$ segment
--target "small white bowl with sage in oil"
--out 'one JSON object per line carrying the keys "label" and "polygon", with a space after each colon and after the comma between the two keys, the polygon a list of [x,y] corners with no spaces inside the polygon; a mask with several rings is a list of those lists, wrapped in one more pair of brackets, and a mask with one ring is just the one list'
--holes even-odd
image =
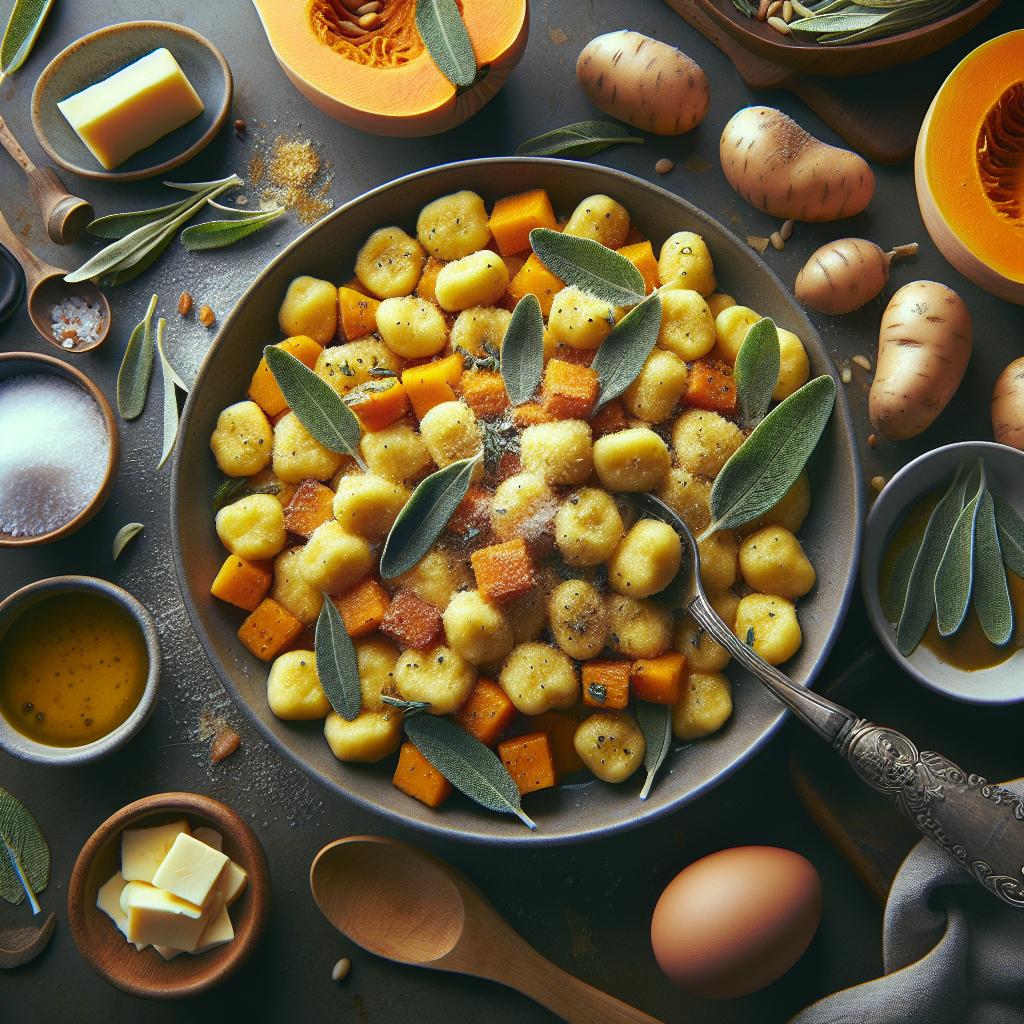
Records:
{"label": "small white bowl with sage in oil", "polygon": [[861,577],[862,591],[873,628],[890,655],[914,678],[937,692],[968,703],[1005,704],[1024,699],[1024,452],[995,442],[969,441],[940,447],[915,459],[894,476],[878,497],[867,519]]}

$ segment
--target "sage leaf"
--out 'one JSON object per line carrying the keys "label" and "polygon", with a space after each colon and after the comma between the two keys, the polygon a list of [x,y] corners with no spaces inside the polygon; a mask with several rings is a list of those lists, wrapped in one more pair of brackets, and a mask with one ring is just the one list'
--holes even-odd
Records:
{"label": "sage leaf", "polygon": [[415,18],[417,29],[431,58],[442,73],[460,92],[473,85],[477,75],[477,64],[474,50],[460,12],[455,0],[416,0]]}
{"label": "sage leaf", "polygon": [[162,469],[174,449],[177,438],[179,422],[179,414],[176,390],[176,384],[180,379],[168,360],[164,348],[164,335],[167,321],[161,317],[157,326],[156,345],[161,367],[163,386],[163,443],[160,461],[156,464],[158,469]]}
{"label": "sage leaf", "polygon": [[329,595],[324,594],[323,604],[316,623],[314,644],[317,676],[333,710],[348,721],[354,720],[361,712],[362,696],[358,666],[354,645],[346,630],[341,616]]}
{"label": "sage leaf", "polygon": [[215,491],[212,501],[212,510],[215,514],[222,508],[245,496],[253,494],[276,494],[280,492],[282,486],[277,483],[269,483],[257,486],[253,486],[248,478],[242,477],[235,478],[225,478]]}
{"label": "sage leaf", "polygon": [[571,235],[545,228],[535,228],[530,233],[530,242],[534,252],[547,269],[564,283],[617,306],[633,306],[643,301],[646,291],[645,282],[639,270],[626,258],[591,239]]}
{"label": "sage leaf", "polygon": [[299,420],[317,441],[333,451],[351,456],[364,471],[365,466],[358,450],[361,433],[359,422],[355,415],[338,394],[320,377],[290,353],[276,346],[269,345],[263,350],[266,360],[288,404]]}
{"label": "sage leaf", "polygon": [[40,31],[53,4],[53,0],[16,0],[7,23],[0,45],[0,84],[9,75],[20,68],[31,52]]}
{"label": "sage leaf", "polygon": [[482,455],[457,461],[429,476],[420,482],[396,519],[386,539],[381,556],[379,573],[382,579],[392,579],[412,569],[424,557],[446,526],[455,510],[466,495],[475,468]]}
{"label": "sage leaf", "polygon": [[973,604],[983,630],[989,641],[997,647],[1005,646],[1014,634],[1014,613],[998,533],[993,495],[986,488],[979,501],[975,531],[976,558],[978,567],[974,582]]}
{"label": "sage leaf", "polygon": [[568,156],[583,157],[590,156],[609,147],[621,144],[644,144],[644,138],[631,135],[623,125],[604,121],[588,120],[567,125],[528,139],[517,147],[515,154],[521,156]]}
{"label": "sage leaf", "polygon": [[87,227],[88,233],[96,237],[111,239],[119,239],[144,226],[166,219],[172,214],[179,211],[183,204],[191,201],[183,200],[175,203],[140,211],[118,212],[94,219]]}
{"label": "sage leaf", "polygon": [[119,411],[124,420],[130,421],[141,415],[146,403],[155,353],[152,332],[152,320],[159,296],[153,294],[144,317],[134,328],[127,344],[116,382],[116,398]]}
{"label": "sage leaf", "polygon": [[994,496],[995,511],[1000,545],[1005,566],[1017,575],[1024,577],[1024,522],[1013,507],[1001,496]]}
{"label": "sage leaf", "polygon": [[163,232],[158,244],[150,248],[146,255],[140,260],[120,268],[115,268],[109,273],[99,277],[96,283],[102,288],[112,288],[132,280],[144,273],[166,250],[173,243],[175,236],[174,230]]}
{"label": "sage leaf", "polygon": [[129,543],[144,530],[144,524],[136,522],[132,522],[124,525],[119,529],[114,538],[112,546],[112,556],[114,560],[117,560]]}
{"label": "sage leaf", "polygon": [[836,391],[834,379],[826,374],[813,379],[777,405],[757,426],[725,464],[713,484],[710,501],[712,522],[698,539],[705,539],[717,531],[745,525],[773,508],[794,483],[813,452],[832,413]]}
{"label": "sage leaf", "polygon": [[618,323],[599,348],[591,366],[599,378],[599,393],[596,409],[600,408],[623,393],[640,373],[657,341],[662,317],[662,303],[658,293],[654,292],[636,306]]}
{"label": "sage leaf", "polygon": [[504,336],[501,349],[500,370],[510,402],[517,406],[531,400],[540,384],[544,368],[543,355],[543,317],[539,301],[534,294],[526,294],[516,305]]}
{"label": "sage leaf", "polygon": [[946,637],[955,634],[963,624],[969,606],[973,587],[976,550],[976,522],[981,499],[985,489],[983,475],[978,489],[961,511],[952,530],[936,571],[933,588],[938,631],[941,636]]}
{"label": "sage leaf", "polygon": [[883,610],[887,620],[894,624],[900,620],[907,598],[911,574],[921,547],[922,538],[918,538],[901,550],[894,560],[886,585],[882,602]]}
{"label": "sage leaf", "polygon": [[406,734],[417,749],[450,783],[471,799],[491,810],[515,815],[532,830],[537,826],[522,810],[520,793],[513,778],[494,752],[469,733],[448,719],[428,714],[416,714],[405,718],[404,727]]}
{"label": "sage leaf", "polygon": [[[19,905],[27,896],[35,912],[39,911],[34,895],[47,887],[50,871],[50,849],[34,817],[19,800],[0,786],[0,848],[0,866],[0,896],[12,905]],[[26,880],[23,886],[21,876]]]}
{"label": "sage leaf", "polygon": [[916,648],[924,636],[935,612],[934,587],[935,574],[951,534],[964,505],[968,483],[968,476],[962,467],[958,467],[948,488],[934,508],[925,528],[907,586],[905,602],[896,629],[896,646],[902,655],[907,658]]}
{"label": "sage leaf", "polygon": [[285,208],[280,206],[255,216],[233,219],[221,219],[208,221],[186,228],[181,235],[181,241],[187,251],[204,251],[227,246],[235,243],[260,230],[284,214]]}
{"label": "sage leaf", "polygon": [[734,368],[734,374],[740,418],[745,426],[752,427],[764,417],[769,408],[773,392],[778,383],[781,361],[778,333],[774,321],[769,318],[763,318],[750,327],[738,351]]}
{"label": "sage leaf", "polygon": [[668,705],[656,704],[641,700],[637,700],[635,708],[636,716],[646,742],[644,764],[647,771],[647,776],[640,793],[640,800],[646,800],[649,794],[655,777],[664,762],[672,744],[672,707]]}

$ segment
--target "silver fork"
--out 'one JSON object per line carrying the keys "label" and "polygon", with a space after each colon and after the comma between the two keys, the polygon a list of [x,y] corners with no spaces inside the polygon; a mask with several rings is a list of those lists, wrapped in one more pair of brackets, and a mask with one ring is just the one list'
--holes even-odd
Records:
{"label": "silver fork", "polygon": [[710,604],[701,584],[699,553],[695,539],[683,520],[667,505],[649,493],[631,495],[641,513],[671,525],[680,536],[692,568],[681,606],[710,637],[726,648],[735,661],[748,670],[799,718],[844,757],[864,782],[892,799],[901,812],[925,835],[957,860],[978,882],[1008,905],[1024,909],[1024,804],[1013,793],[974,774],[967,774],[945,756],[933,751],[921,751],[907,736],[893,729],[870,722],[847,709],[793,682],[789,677],[763,660],[727,626]]}

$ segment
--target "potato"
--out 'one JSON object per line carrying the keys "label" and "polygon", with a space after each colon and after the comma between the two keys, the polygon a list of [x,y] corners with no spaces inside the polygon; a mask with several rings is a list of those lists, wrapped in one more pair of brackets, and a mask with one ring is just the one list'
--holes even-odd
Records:
{"label": "potato", "polygon": [[635,127],[659,135],[676,135],[690,131],[702,121],[709,107],[710,93],[706,76],[698,64],[675,47],[633,31],[620,30],[598,36],[585,46],[578,59],[576,70],[577,77],[591,103],[606,113]]}
{"label": "potato", "polygon": [[365,433],[360,441],[360,449],[370,471],[378,475],[403,484],[422,476],[434,464],[422,435],[406,422],[398,422],[381,430]]}
{"label": "potato", "polygon": [[686,385],[688,370],[685,362],[676,354],[656,347],[652,350],[639,374],[622,395],[622,401],[628,413],[645,422],[655,424],[670,418]]}
{"label": "potato", "polygon": [[394,697],[397,693],[394,678],[394,671],[400,652],[391,642],[379,637],[354,641],[362,698],[362,708],[366,711],[377,711],[386,710],[389,706],[382,701],[382,693]]}
{"label": "potato", "polygon": [[728,122],[721,136],[720,157],[724,174],[732,188],[750,204],[773,217],[803,221],[828,221],[856,215],[866,208],[874,193],[875,178],[868,164],[858,155],[850,151],[830,146],[813,137],[781,111],[769,107],[755,106],[741,109]]}
{"label": "potato", "polygon": [[470,570],[465,560],[435,548],[431,550],[410,570],[391,581],[390,585],[395,589],[409,589],[423,600],[443,610],[457,591],[469,586],[472,578]]}
{"label": "potato", "polygon": [[382,542],[386,537],[399,513],[410,497],[410,491],[402,485],[372,473],[355,472],[347,475],[339,480],[333,503],[334,518],[348,531],[363,537],[374,544]]}
{"label": "potato", "polygon": [[[729,664],[731,657],[727,649],[715,640],[688,615],[682,614],[673,631],[672,648],[686,656],[688,669],[692,672],[720,672]],[[730,630],[734,629],[740,599],[731,589],[709,597],[711,605]]]}
{"label": "potato", "polygon": [[527,715],[535,715],[551,709],[569,708],[579,700],[580,684],[575,665],[565,653],[544,643],[529,642],[518,645],[505,660],[500,672],[498,682],[509,698],[520,712]]}
{"label": "potato", "polygon": [[605,647],[606,635],[606,613],[601,595],[591,584],[581,579],[572,579],[562,583],[551,592],[548,599],[548,618],[555,641],[564,652],[574,659],[583,660],[595,657]]}
{"label": "potato", "polygon": [[375,565],[375,559],[366,540],[346,531],[340,523],[331,520],[318,526],[303,548],[300,569],[303,578],[309,586],[330,594],[340,594],[354,586],[367,576]]}
{"label": "potato", "polygon": [[744,528],[752,531],[767,525],[775,525],[783,527],[795,534],[799,531],[810,509],[811,501],[811,491],[809,477],[804,469],[789,490],[772,509]]}
{"label": "potato", "polygon": [[593,350],[599,347],[615,326],[615,310],[609,303],[586,293],[575,287],[569,286],[559,291],[553,299],[548,321],[548,329],[556,341],[563,345],[576,349]]}
{"label": "potato", "polygon": [[796,653],[802,642],[802,635],[794,605],[784,598],[766,594],[750,594],[740,600],[736,613],[734,632],[744,643],[748,643],[758,655],[770,664],[777,665],[786,661]]}
{"label": "potato", "polygon": [[658,273],[661,284],[669,289],[695,290],[703,296],[712,294],[717,288],[711,255],[703,238],[694,232],[680,231],[668,237],[662,246],[658,261]]}
{"label": "potato", "polygon": [[554,422],[531,425],[524,430],[520,439],[520,457],[523,470],[541,476],[548,484],[556,486],[573,486],[582,484],[589,478],[593,470],[592,433],[589,424],[581,420],[559,420]]}
{"label": "potato", "polygon": [[342,397],[354,388],[374,379],[373,370],[377,368],[388,370],[395,374],[400,373],[404,362],[387,345],[375,338],[364,338],[325,349],[318,357],[314,370],[322,378]]}
{"label": "potato", "polygon": [[588,238],[612,249],[616,249],[625,245],[630,229],[630,220],[628,212],[622,205],[606,195],[597,194],[586,198],[577,205],[563,229],[565,234]]}
{"label": "potato", "polygon": [[812,254],[798,274],[795,283],[794,294],[801,303],[821,313],[833,315],[845,314],[859,309],[877,296],[888,282],[891,261],[902,256],[916,254],[918,246],[914,243],[885,252],[875,243],[859,238],[843,238],[823,245]]}
{"label": "potato", "polygon": [[394,678],[397,689],[402,698],[409,701],[424,701],[430,703],[429,713],[437,715],[451,714],[458,710],[468,696],[476,681],[476,671],[470,663],[449,647],[439,645],[428,651],[405,650],[399,657],[394,670]]}
{"label": "potato", "polygon": [[486,351],[486,344],[500,351],[511,317],[511,312],[502,308],[490,306],[474,306],[459,313],[451,329],[449,341],[453,351],[460,349],[475,355],[483,355]]}
{"label": "potato", "polygon": [[677,465],[708,478],[714,478],[745,439],[738,425],[713,412],[691,408],[677,418],[673,427],[673,446]]}
{"label": "potato", "polygon": [[487,213],[482,198],[472,191],[466,190],[436,198],[421,209],[416,226],[417,238],[428,254],[444,261],[457,260],[487,246],[490,236]]}
{"label": "potato", "polygon": [[744,580],[752,590],[792,599],[805,595],[812,589],[816,581],[816,574],[799,541],[790,531],[778,526],[767,526],[748,536],[739,548],[739,564]]}
{"label": "potato", "polygon": [[671,470],[657,493],[658,497],[680,516],[692,533],[697,534],[704,530],[711,522],[710,506],[711,480],[697,475],[682,467],[676,467]]}
{"label": "potato", "polygon": [[582,567],[599,565],[610,558],[618,545],[624,530],[621,514],[613,498],[606,492],[597,488],[585,488],[572,495],[559,507],[555,517],[555,540],[563,559],[571,566]]}
{"label": "potato", "polygon": [[274,426],[272,461],[274,474],[282,481],[296,484],[308,478],[324,481],[334,476],[343,464],[344,456],[327,448],[314,438],[294,413],[288,411]]}
{"label": "potato", "polygon": [[471,307],[493,305],[504,294],[509,282],[508,270],[500,256],[488,249],[482,249],[472,254],[447,264],[439,271],[435,285],[435,294],[438,304],[447,311],[452,312],[464,310]]}
{"label": "potato", "polygon": [[610,594],[605,598],[608,629],[608,645],[613,650],[630,658],[654,658],[668,650],[671,642],[672,615],[669,610],[659,607],[650,601],[617,594]]}
{"label": "potato", "polygon": [[731,294],[717,292],[708,296],[706,300],[709,309],[713,317],[717,317],[721,311],[737,304],[735,299]]}
{"label": "potato", "polygon": [[492,527],[499,540],[509,540],[519,536],[528,540],[535,540],[548,533],[557,508],[557,499],[544,479],[537,474],[524,472],[508,478],[497,486],[492,505]]}
{"label": "potato", "polygon": [[498,662],[511,652],[515,643],[512,627],[503,611],[488,601],[476,589],[454,593],[443,613],[443,624],[448,645],[465,660],[474,665],[480,665]]}
{"label": "potato", "polygon": [[325,737],[335,757],[342,761],[371,763],[376,762],[393,753],[400,746],[403,734],[401,713],[395,707],[380,711],[364,711],[353,721],[348,721],[333,711],[326,718],[324,729]]}
{"label": "potato", "polygon": [[759,313],[748,307],[734,304],[727,307],[717,314],[715,320],[715,328],[716,342],[711,355],[730,364],[734,364],[740,348],[750,328],[762,318]]}
{"label": "potato", "polygon": [[308,650],[293,650],[278,656],[272,664],[267,681],[267,697],[269,709],[280,719],[297,721],[323,719],[330,711],[331,706],[322,688],[316,669],[315,652]]}
{"label": "potato", "polygon": [[448,341],[448,326],[443,316],[435,304],[413,295],[383,299],[376,311],[376,325],[381,338],[392,351],[406,359],[419,359],[435,355],[443,349]]}
{"label": "potato", "polygon": [[1024,450],[1024,357],[1019,357],[1006,366],[998,378],[993,393],[991,403],[991,415],[994,438],[1000,443],[1019,449]]}
{"label": "potato", "polygon": [[380,299],[409,295],[413,292],[419,280],[425,259],[425,253],[420,243],[398,227],[384,227],[373,232],[364,243],[357,255],[355,263],[355,274],[361,285],[373,295]]}
{"label": "potato", "polygon": [[658,489],[671,468],[671,458],[667,445],[655,432],[646,427],[634,427],[603,436],[596,441],[593,447],[594,468],[602,484],[609,490],[623,492],[640,492]]}
{"label": "potato", "polygon": [[716,672],[705,673],[690,671],[679,699],[672,709],[672,726],[674,735],[681,740],[691,740],[705,737],[719,730],[732,714],[733,707],[731,685],[725,676]]}
{"label": "potato", "polygon": [[215,526],[219,538],[229,552],[245,559],[256,560],[273,558],[284,548],[287,538],[282,507],[274,496],[257,494],[244,497],[222,508],[216,515]]}
{"label": "potato", "polygon": [[788,330],[777,328],[780,352],[780,369],[779,378],[771,397],[776,402],[783,400],[808,382],[810,375],[810,369],[808,357],[802,342],[798,336]]}
{"label": "potato", "polygon": [[226,408],[219,414],[215,429],[211,435],[210,446],[219,469],[228,477],[247,477],[260,472],[268,466],[272,456],[273,430],[261,407],[251,401],[241,401]]}
{"label": "potato", "polygon": [[635,524],[619,545],[608,564],[608,585],[618,592],[636,598],[645,598],[664,590],[678,574],[682,560],[682,544],[676,531],[666,523],[649,519],[642,519]]}
{"label": "potato", "polygon": [[280,329],[287,338],[305,334],[321,345],[326,345],[336,337],[338,318],[338,289],[330,282],[304,275],[297,277],[290,282],[279,310],[278,319]]}
{"label": "potato", "polygon": [[943,284],[927,281],[916,281],[904,286],[893,295],[882,317],[875,376],[869,392],[869,416],[876,430],[893,441],[917,436],[931,425],[959,387],[972,351],[972,328],[970,315],[961,297]]}
{"label": "potato", "polygon": [[727,590],[736,580],[738,573],[738,543],[732,531],[720,530],[698,543],[698,550],[701,566],[700,572],[702,585],[707,593],[712,594]]}
{"label": "potato", "polygon": [[273,581],[269,596],[307,626],[314,624],[322,608],[324,597],[322,591],[309,585],[306,581],[301,569],[304,546],[294,546],[283,551],[275,558],[273,570]]}
{"label": "potato", "polygon": [[646,750],[646,742],[642,732],[634,719],[627,713],[598,712],[585,718],[577,728],[574,738],[574,747],[586,766],[597,778],[610,783],[619,783],[625,781],[642,765]]}
{"label": "potato", "polygon": [[[482,449],[481,429],[473,412],[464,402],[457,400],[440,403],[425,414],[420,423],[420,433],[433,460],[440,467],[446,467],[454,462],[476,456]],[[476,476],[482,476],[483,467],[481,462],[476,468]]]}
{"label": "potato", "polygon": [[715,321],[712,309],[699,292],[692,289],[673,288],[660,293],[662,308],[662,317],[657,344],[661,348],[673,353],[681,359],[689,361],[701,358],[710,352],[716,341]]}

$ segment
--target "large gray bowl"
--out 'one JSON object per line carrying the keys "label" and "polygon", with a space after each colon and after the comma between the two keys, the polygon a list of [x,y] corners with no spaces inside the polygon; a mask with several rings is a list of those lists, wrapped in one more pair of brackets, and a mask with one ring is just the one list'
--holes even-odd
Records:
{"label": "large gray bowl", "polygon": [[[496,158],[450,164],[414,174],[374,190],[333,212],[286,248],[251,285],[221,329],[203,365],[184,412],[174,460],[171,504],[175,560],[188,610],[203,647],[227,687],[275,745],[331,790],[396,819],[447,836],[501,844],[570,842],[637,826],[679,807],[708,790],[751,757],[777,730],[785,716],[782,707],[754,680],[735,672],[735,714],[721,733],[672,753],[647,802],[638,801],[639,775],[621,787],[595,782],[539,792],[527,798],[527,810],[540,827],[532,834],[513,818],[492,814],[457,796],[439,810],[429,809],[391,786],[392,761],[374,766],[340,764],[324,741],[321,723],[290,723],[276,719],[267,706],[265,687],[268,666],[247,654],[234,635],[244,614],[212,599],[208,588],[225,555],[214,531],[210,500],[220,478],[207,444],[220,410],[243,397],[263,346],[278,339],[276,311],[290,279],[303,273],[338,281],[348,278],[360,242],[376,227],[394,223],[413,231],[418,210],[432,198],[464,188],[475,190],[487,200],[537,187],[546,187],[559,211],[570,211],[580,199],[597,192],[609,193],[627,207],[639,229],[658,246],[668,234],[680,229],[694,229],[707,239],[722,288],[799,335],[806,344],[814,373],[836,373],[821,341],[786,288],[749,247],[707,215],[671,193],[626,174],[591,165],[550,159]],[[801,538],[818,571],[817,589],[799,604],[804,646],[786,667],[795,680],[809,685],[825,660],[843,621],[854,585],[861,538],[863,499],[853,426],[841,386],[836,410],[809,467],[815,501]]]}

